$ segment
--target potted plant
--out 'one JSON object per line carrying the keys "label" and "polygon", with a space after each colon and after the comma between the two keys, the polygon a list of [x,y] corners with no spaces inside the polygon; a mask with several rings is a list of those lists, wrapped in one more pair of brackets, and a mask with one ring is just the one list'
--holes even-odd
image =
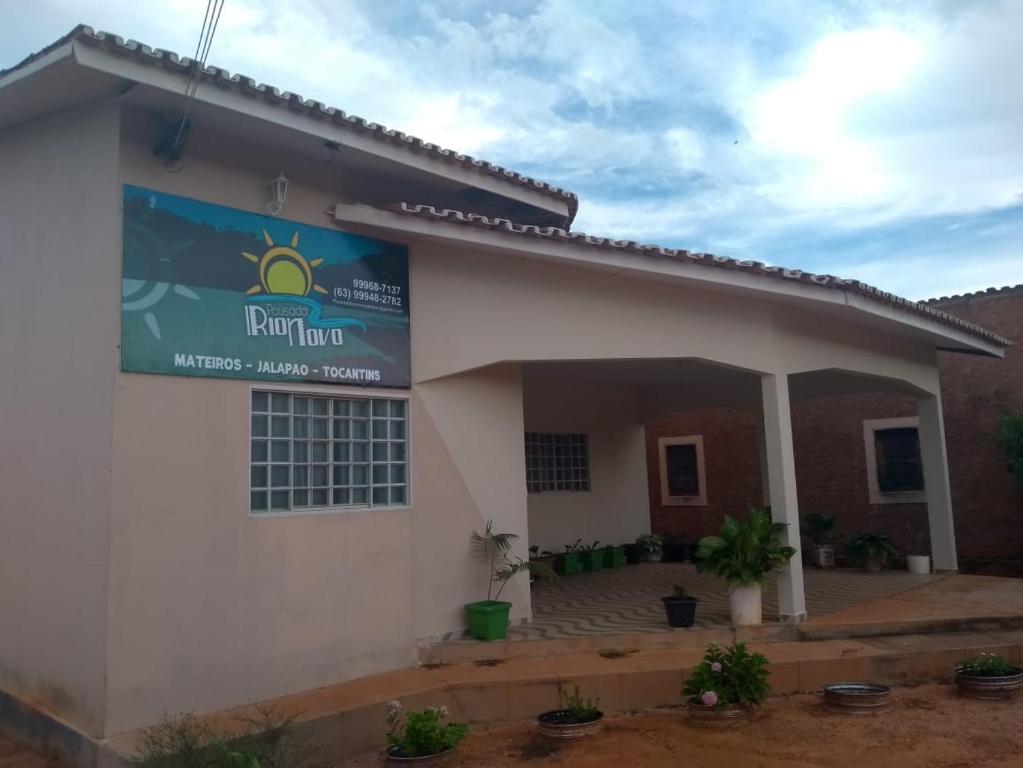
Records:
{"label": "potted plant", "polygon": [[388,726],[387,737],[388,746],[385,751],[385,762],[389,765],[412,765],[417,766],[440,765],[453,755],[458,743],[468,735],[468,726],[461,724],[443,722],[448,716],[447,707],[429,707],[420,711],[405,712],[400,702],[395,700],[389,703],[386,720]]}
{"label": "potted plant", "polygon": [[530,563],[538,565],[551,571],[554,571],[556,563],[556,558],[554,554],[548,550],[540,550],[539,546],[534,545],[529,547],[530,557]]}
{"label": "potted plant", "polygon": [[704,537],[699,541],[696,558],[697,571],[710,573],[729,583],[729,603],[732,623],[737,626],[756,625],[762,622],[762,585],[768,574],[786,564],[796,552],[795,548],[781,544],[780,537],[786,528],[786,524],[773,522],[769,509],[758,509],[750,507],[745,522],[726,515],[719,536]]}
{"label": "potted plant", "polygon": [[663,560],[666,562],[684,562],[689,552],[689,548],[686,542],[675,535],[669,534],[662,535],[662,542]]}
{"label": "potted plant", "polygon": [[672,596],[661,598],[665,609],[669,625],[674,628],[693,627],[695,617],[697,599],[687,594],[683,585],[679,583],[674,585]]}
{"label": "potted plant", "polygon": [[542,713],[537,718],[537,729],[540,734],[554,739],[575,739],[594,734],[602,728],[604,714],[599,708],[599,700],[582,699],[577,685],[573,693],[568,697],[563,708]]}
{"label": "potted plant", "polygon": [[658,534],[645,534],[637,537],[636,544],[647,562],[660,562],[662,558],[663,548],[663,537]]}
{"label": "potted plant", "polygon": [[603,561],[604,567],[612,569],[622,567],[626,564],[626,554],[625,547],[612,545],[608,544],[604,549],[604,559]]}
{"label": "potted plant", "polygon": [[1023,668],[1010,665],[1002,657],[995,654],[984,653],[974,658],[963,662],[955,667],[955,680],[959,693],[972,698],[985,699],[1009,699],[1017,689],[1023,688]]}
{"label": "potted plant", "polygon": [[1007,467],[1013,478],[1014,485],[1018,488],[1023,489],[1023,410],[1004,412],[999,420],[998,430],[996,436],[996,443],[1007,459]]}
{"label": "potted plant", "polygon": [[870,533],[863,533],[846,536],[846,553],[851,563],[862,567],[868,572],[875,573],[879,572],[888,565],[890,561],[898,556],[898,551],[891,537],[886,534]]}
{"label": "potted plant", "polygon": [[[931,573],[931,560],[929,555],[921,554],[907,554],[906,559],[907,569],[909,573],[920,575],[926,575]],[[910,543],[910,551],[915,553],[924,552],[924,531],[915,527],[911,524],[907,522],[908,539]]]}
{"label": "potted plant", "polygon": [[834,567],[834,550],[830,542],[832,538],[835,521],[833,515],[825,515],[818,513],[812,513],[803,521],[802,533],[808,536],[813,543],[812,562],[820,568],[825,569]]}
{"label": "potted plant", "polygon": [[481,640],[503,640],[507,633],[509,612],[512,604],[498,599],[506,585],[518,573],[526,571],[543,578],[550,578],[554,575],[541,564],[524,561],[521,557],[509,557],[509,550],[518,536],[510,533],[494,533],[492,520],[488,520],[483,534],[473,530],[471,540],[477,555],[489,564],[487,600],[470,603],[465,606],[471,635]]}
{"label": "potted plant", "polygon": [[555,560],[555,571],[560,575],[570,575],[581,572],[583,568],[580,550],[581,539],[578,540],[572,544],[564,545],[564,552],[557,554]]}
{"label": "potted plant", "polygon": [[639,564],[647,558],[638,543],[633,542],[624,545],[626,560],[626,564],[631,565]]}
{"label": "potted plant", "polygon": [[602,569],[604,562],[604,554],[600,546],[599,540],[595,540],[591,545],[582,545],[580,549],[583,566],[583,571],[598,571]]}
{"label": "potted plant", "polygon": [[688,712],[692,721],[703,724],[729,725],[748,721],[758,706],[764,702],[770,692],[766,657],[758,653],[750,653],[743,642],[724,649],[712,642],[707,648],[703,660],[686,681],[683,692],[688,698]]}

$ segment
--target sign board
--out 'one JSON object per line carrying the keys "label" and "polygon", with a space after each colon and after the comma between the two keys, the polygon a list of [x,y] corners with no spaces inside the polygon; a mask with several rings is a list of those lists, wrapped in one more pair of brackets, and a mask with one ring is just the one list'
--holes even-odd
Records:
{"label": "sign board", "polygon": [[391,387],[410,387],[409,283],[407,249],[401,245],[256,214],[126,185],[124,191],[121,369],[126,372]]}

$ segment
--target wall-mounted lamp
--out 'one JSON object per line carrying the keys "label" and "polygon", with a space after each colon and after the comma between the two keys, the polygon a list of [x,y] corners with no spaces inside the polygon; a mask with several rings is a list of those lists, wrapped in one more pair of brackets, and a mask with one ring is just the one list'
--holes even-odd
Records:
{"label": "wall-mounted lamp", "polygon": [[267,211],[273,216],[278,216],[282,211],[287,201],[289,185],[289,181],[281,171],[278,176],[270,182],[271,190],[271,199],[267,204]]}

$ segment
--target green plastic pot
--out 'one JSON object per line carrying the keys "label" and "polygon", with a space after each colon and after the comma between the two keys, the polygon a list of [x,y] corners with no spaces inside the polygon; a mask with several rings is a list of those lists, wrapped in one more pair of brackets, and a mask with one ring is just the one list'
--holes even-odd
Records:
{"label": "green plastic pot", "polygon": [[556,556],[555,565],[555,571],[560,575],[571,575],[582,571],[582,563],[578,552],[571,553],[561,553]]}
{"label": "green plastic pot", "polygon": [[588,550],[582,553],[583,569],[587,571],[598,571],[602,569],[604,564],[604,549],[597,549],[595,550]]}
{"label": "green plastic pot", "polygon": [[604,567],[609,568],[616,568],[623,567],[626,563],[626,554],[625,547],[616,547],[612,549],[605,549],[604,554]]}
{"label": "green plastic pot", "polygon": [[477,639],[488,641],[501,640],[506,638],[509,621],[509,614],[512,604],[508,602],[487,600],[466,604],[465,608],[468,619],[470,634]]}

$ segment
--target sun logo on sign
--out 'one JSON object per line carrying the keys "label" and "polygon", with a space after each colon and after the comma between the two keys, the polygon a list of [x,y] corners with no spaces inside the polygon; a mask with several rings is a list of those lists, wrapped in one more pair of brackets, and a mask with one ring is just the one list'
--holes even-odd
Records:
{"label": "sun logo on sign", "polygon": [[241,253],[245,258],[258,265],[259,283],[246,290],[246,295],[267,294],[305,297],[312,291],[322,294],[328,294],[327,290],[314,282],[312,270],[325,262],[322,258],[307,260],[296,250],[299,243],[299,232],[294,233],[289,246],[276,245],[269,234],[263,229],[262,234],[268,249],[261,257],[247,252]]}

